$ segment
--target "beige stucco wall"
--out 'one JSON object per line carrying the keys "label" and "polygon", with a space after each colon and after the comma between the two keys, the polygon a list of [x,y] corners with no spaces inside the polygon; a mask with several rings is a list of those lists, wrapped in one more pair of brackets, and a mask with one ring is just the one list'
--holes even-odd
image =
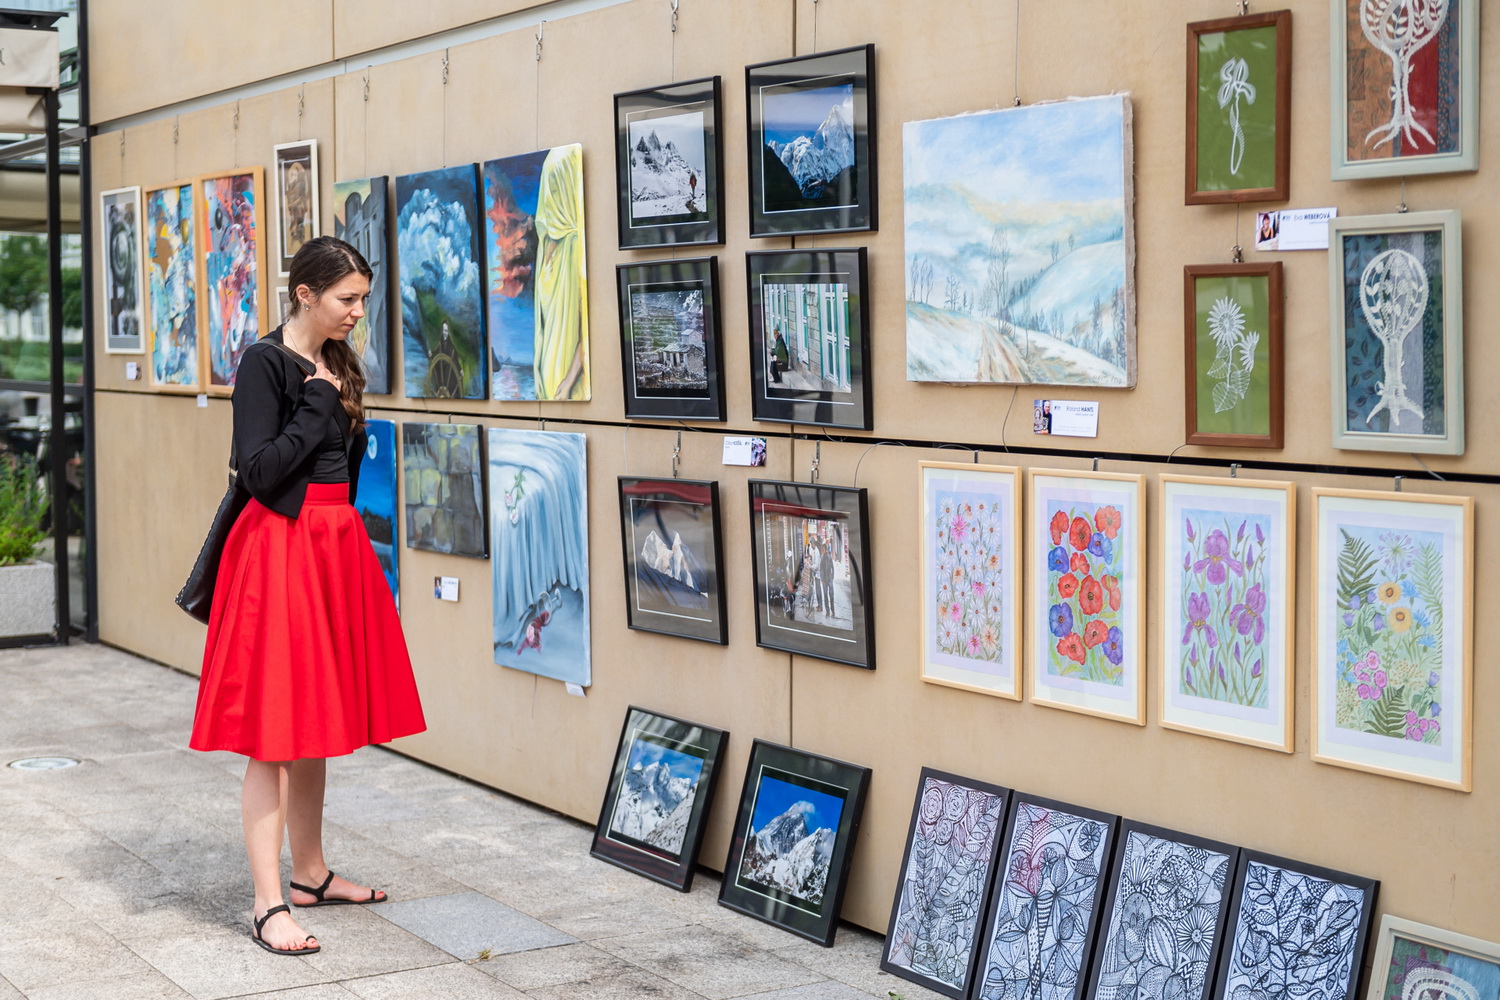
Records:
{"label": "beige stucco wall", "polygon": [[[1491,735],[1498,689],[1481,643],[1475,682],[1474,792],[1457,793],[1323,765],[1308,759],[1311,485],[1384,487],[1390,480],[1268,472],[1300,483],[1296,752],[1287,756],[1157,727],[1158,629],[1154,600],[1148,611],[1148,725],[1143,728],[926,685],[917,678],[916,462],[954,452],[868,445],[889,438],[985,445],[984,460],[1080,469],[1098,451],[1173,457],[1171,472],[1195,472],[1194,456],[1419,470],[1406,455],[1335,451],[1330,444],[1326,254],[1274,254],[1286,264],[1287,445],[1278,453],[1182,448],[1182,266],[1226,260],[1237,233],[1249,245],[1252,211],[1182,205],[1184,23],[1231,12],[1231,6],[1176,0],[1062,0],[1021,4],[1019,90],[1027,102],[1128,90],[1134,102],[1139,382],[1135,391],[1069,392],[919,385],[904,381],[900,131],[902,122],[1008,104],[1013,93],[1014,5],[978,0],[919,6],[894,0],[682,0],[678,33],[669,32],[668,0],[639,0],[547,23],[541,62],[528,29],[452,47],[446,87],[438,51],[372,67],[366,103],[363,68],[335,78],[297,87],[239,102],[193,113],[147,124],[95,144],[94,183],[100,190],[271,160],[271,145],[304,136],[319,139],[325,227],[335,179],[409,172],[577,141],[584,145],[594,398],[589,403],[531,404],[372,397],[376,417],[470,421],[587,432],[595,683],[583,700],[546,681],[490,663],[490,564],[402,548],[404,621],[432,728],[399,749],[584,819],[594,818],[624,708],[633,703],[730,729],[730,754],[702,860],[721,866],[750,740],[760,736],[872,766],[874,778],[844,916],[869,928],[885,928],[918,770],[927,765],[1384,880],[1381,910],[1500,940],[1500,749]],[[882,231],[795,241],[797,245],[870,247],[876,431],[836,435],[821,444],[823,482],[869,487],[879,663],[873,674],[754,646],[745,470],[719,465],[720,434],[792,431],[751,421],[743,252],[793,244],[747,238],[743,70],[748,63],[866,42],[876,43]],[[613,268],[622,261],[672,256],[615,249],[612,93],[715,73],[722,74],[727,238],[720,257],[729,422],[684,434],[682,475],[721,482],[731,644],[724,649],[625,629],[615,476],[669,474],[675,428],[624,422]],[[105,640],[195,672],[203,631],[170,605],[222,488],[230,402],[157,395],[124,378],[125,357],[99,354],[97,409],[101,634]],[[230,24],[220,5],[172,4],[183,36],[234,35],[233,48],[188,49],[173,80],[113,68],[140,58],[128,32],[112,37],[104,28],[130,18],[127,0],[94,0],[97,108],[122,115],[330,59],[327,37],[314,52],[264,14]],[[1439,470],[1490,474],[1500,468],[1500,441],[1485,432],[1500,412],[1483,379],[1500,368],[1500,343],[1484,330],[1493,306],[1500,140],[1488,130],[1479,174],[1410,179],[1404,193],[1410,208],[1463,210],[1469,453],[1426,461]],[[1295,3],[1291,206],[1337,205],[1344,216],[1395,210],[1400,181],[1329,182],[1327,5]],[[1041,395],[1100,399],[1104,414],[1098,440],[1046,442],[1077,455],[1005,457],[1001,444],[1032,448],[1029,399]],[[333,20],[338,59],[396,41],[395,0],[318,5]],[[1405,489],[1476,496],[1477,594],[1500,588],[1490,524],[1500,488],[1421,481]],[[509,12],[524,4],[473,1],[423,5],[432,15],[412,36]],[[814,443],[773,437],[766,476],[806,479]],[[428,583],[437,574],[460,577],[462,602],[435,602]],[[1146,472],[1153,525],[1161,462],[1101,469]],[[1481,107],[1500,107],[1500,73],[1487,74]],[[1493,61],[1500,43],[1487,22],[1483,56]]]}

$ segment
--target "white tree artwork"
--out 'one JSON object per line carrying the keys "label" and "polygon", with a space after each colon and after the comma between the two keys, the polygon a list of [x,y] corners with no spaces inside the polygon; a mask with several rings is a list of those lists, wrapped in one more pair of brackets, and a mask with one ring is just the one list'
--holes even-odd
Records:
{"label": "white tree artwork", "polygon": [[1257,88],[1249,82],[1249,66],[1245,59],[1231,56],[1220,68],[1221,87],[1218,92],[1218,103],[1221,109],[1229,108],[1229,122],[1232,134],[1230,148],[1230,173],[1237,176],[1246,148],[1246,139],[1240,119],[1240,99],[1244,99],[1247,104],[1255,104]]}
{"label": "white tree artwork", "polygon": [[1207,377],[1219,380],[1212,390],[1215,412],[1220,413],[1232,408],[1245,398],[1256,359],[1255,352],[1261,335],[1257,331],[1246,331],[1246,319],[1242,308],[1232,298],[1224,297],[1216,300],[1210,311],[1207,323],[1210,334],[1217,348],[1214,363],[1207,373]]}
{"label": "white tree artwork", "polygon": [[1476,987],[1450,970],[1444,969],[1427,968],[1414,970],[1407,975],[1401,995],[1402,1000],[1472,1000],[1481,1000],[1480,992]]}
{"label": "white tree artwork", "polygon": [[1362,0],[1360,7],[1361,29],[1366,38],[1390,59],[1392,68],[1391,115],[1389,122],[1370,131],[1364,139],[1367,145],[1378,136],[1375,147],[1391,143],[1399,133],[1409,142],[1415,142],[1414,132],[1419,133],[1431,144],[1435,139],[1416,119],[1411,106],[1410,83],[1413,59],[1416,53],[1435,38],[1447,18],[1451,0]]}
{"label": "white tree artwork", "polygon": [[1420,324],[1427,307],[1429,288],[1428,276],[1420,260],[1408,251],[1400,249],[1388,249],[1375,256],[1363,270],[1359,284],[1361,309],[1372,332],[1382,345],[1384,380],[1375,387],[1380,398],[1365,418],[1367,426],[1382,409],[1388,412],[1393,427],[1402,411],[1409,411],[1419,419],[1423,417],[1422,411],[1408,396],[1403,371],[1405,344],[1409,335]]}

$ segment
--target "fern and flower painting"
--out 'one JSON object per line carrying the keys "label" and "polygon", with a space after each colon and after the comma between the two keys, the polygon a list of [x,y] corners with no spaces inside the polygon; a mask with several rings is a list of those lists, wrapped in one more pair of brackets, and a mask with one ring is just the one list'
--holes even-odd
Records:
{"label": "fern and flower painting", "polygon": [[1279,448],[1283,446],[1283,309],[1281,261],[1268,263],[1188,266],[1185,270],[1185,336],[1186,444]]}

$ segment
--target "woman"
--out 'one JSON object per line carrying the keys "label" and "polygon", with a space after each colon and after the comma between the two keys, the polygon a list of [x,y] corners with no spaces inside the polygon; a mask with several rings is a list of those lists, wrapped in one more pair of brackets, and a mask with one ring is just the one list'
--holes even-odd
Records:
{"label": "woman", "polygon": [[422,731],[425,725],[395,605],[359,515],[350,504],[366,440],[362,394],[365,378],[346,339],[363,314],[372,270],[356,250],[344,241],[322,236],[302,245],[290,270],[291,303],[287,322],[247,349],[239,365],[233,397],[233,453],[241,485],[252,497],[228,536],[216,583],[190,747],[201,751],[227,750],[248,756],[242,799],[242,820],[255,896],[252,939],[275,954],[307,955],[320,949],[283,903],[279,867],[283,827],[288,831],[292,855],[291,904],[301,906],[382,902],[386,894],[336,877],[324,863],[321,826],[327,758]]}

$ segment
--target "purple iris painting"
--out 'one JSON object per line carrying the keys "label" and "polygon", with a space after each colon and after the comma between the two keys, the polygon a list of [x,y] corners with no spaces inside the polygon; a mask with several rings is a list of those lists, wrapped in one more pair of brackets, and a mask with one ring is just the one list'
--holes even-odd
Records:
{"label": "purple iris painting", "polygon": [[1269,614],[1267,542],[1272,520],[1266,515],[1195,509],[1182,509],[1178,527],[1183,555],[1180,634],[1178,648],[1181,693],[1251,708],[1267,708],[1269,694],[1265,672],[1268,656],[1266,641]]}

